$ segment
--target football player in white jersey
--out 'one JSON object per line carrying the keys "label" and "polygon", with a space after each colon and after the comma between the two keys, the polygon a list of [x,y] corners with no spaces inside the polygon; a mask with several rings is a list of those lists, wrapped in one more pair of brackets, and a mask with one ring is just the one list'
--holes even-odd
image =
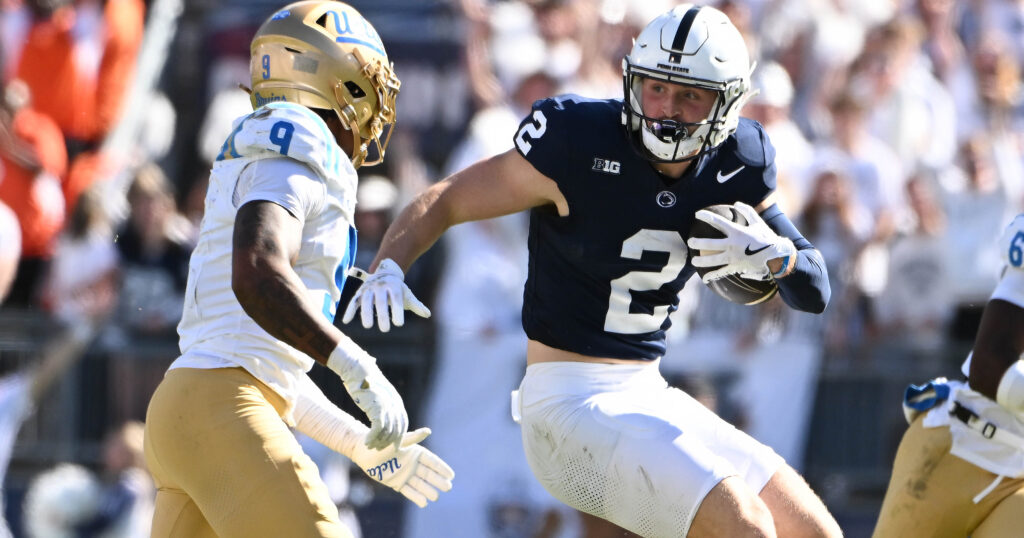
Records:
{"label": "football player in white jersey", "polygon": [[1002,277],[986,305],[973,349],[961,368],[967,382],[948,381],[941,377],[924,385],[908,387],[904,408],[911,424],[900,444],[874,536],[881,538],[915,536],[992,538],[1022,535],[1020,515],[1024,512],[1024,363],[1021,359],[1024,352],[1024,213],[1016,217],[1005,231],[999,242],[1006,264]]}
{"label": "football player in white jersey", "polygon": [[[179,326],[181,356],[175,360],[151,399],[147,415],[145,442],[146,461],[158,487],[152,536],[350,536],[314,466],[289,430],[291,426],[350,458],[368,474],[421,506],[451,488],[452,471],[441,459],[418,444],[430,433],[426,428],[407,433],[407,415],[400,396],[367,353],[332,325],[341,288],[354,259],[356,230],[353,221],[358,166],[378,163],[384,154],[394,120],[399,84],[376,31],[356,10],[340,2],[316,0],[293,3],[276,12],[258,30],[251,44],[252,113],[237,120],[211,172],[199,240],[191,259],[183,317]],[[371,421],[370,429],[329,402],[305,374],[317,360],[338,374],[350,395]]]}

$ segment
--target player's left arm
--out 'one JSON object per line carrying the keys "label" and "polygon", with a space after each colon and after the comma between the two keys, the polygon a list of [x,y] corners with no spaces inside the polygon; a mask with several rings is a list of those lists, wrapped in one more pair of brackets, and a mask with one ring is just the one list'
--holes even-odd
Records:
{"label": "player's left arm", "polygon": [[[971,388],[997,401],[1001,382],[1006,375],[1014,376],[1013,370],[1024,368],[1020,359],[1024,349],[1024,307],[1002,299],[991,299],[985,307],[972,353],[969,375],[969,383]],[[1020,392],[1017,398],[1024,401],[1024,382],[1016,390]],[[1003,398],[1012,397],[1008,394]],[[1019,278],[1024,279],[1024,273]],[[1024,377],[1024,372],[1018,375]],[[1013,383],[1010,378],[1007,383]],[[1008,392],[1012,387],[1007,387]]]}
{"label": "player's left arm", "polygon": [[777,258],[768,261],[768,267],[773,274],[783,300],[791,307],[798,310],[816,313],[822,313],[830,300],[831,291],[825,262],[819,251],[806,239],[802,235],[796,227],[775,203],[774,196],[770,195],[756,207],[757,213],[774,233],[791,240],[796,250],[787,258]]}

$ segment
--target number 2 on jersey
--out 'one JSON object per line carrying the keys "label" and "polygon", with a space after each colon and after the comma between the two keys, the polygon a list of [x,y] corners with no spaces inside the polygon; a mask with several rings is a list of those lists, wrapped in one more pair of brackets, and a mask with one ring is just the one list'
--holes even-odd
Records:
{"label": "number 2 on jersey", "polygon": [[519,150],[525,155],[532,149],[532,145],[527,138],[536,139],[540,138],[546,131],[547,120],[543,113],[539,110],[535,110],[532,115],[533,123],[525,123],[518,132],[515,138],[515,143]]}
{"label": "number 2 on jersey", "polygon": [[651,314],[630,312],[632,297],[631,291],[642,291],[657,290],[663,285],[677,278],[685,266],[688,251],[684,241],[678,232],[672,231],[643,229],[623,242],[621,256],[625,258],[639,260],[644,251],[669,253],[667,264],[658,272],[646,271],[632,271],[621,277],[611,281],[611,292],[604,327],[604,331],[622,334],[638,334],[659,331],[669,312],[669,305],[657,305]]}

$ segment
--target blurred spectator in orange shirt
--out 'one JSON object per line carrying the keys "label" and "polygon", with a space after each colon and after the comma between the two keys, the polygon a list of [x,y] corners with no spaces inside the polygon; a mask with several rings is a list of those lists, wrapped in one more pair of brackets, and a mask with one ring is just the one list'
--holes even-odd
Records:
{"label": "blurred spectator in orange shirt", "polygon": [[67,155],[63,136],[54,121],[30,107],[30,95],[24,83],[15,81],[5,86],[0,105],[0,199],[13,210],[20,224],[22,249],[18,272],[7,303],[13,306],[27,306],[31,304],[52,255],[56,236],[64,223],[65,207],[59,178],[67,171]]}
{"label": "blurred spectator in orange shirt", "polygon": [[17,77],[26,81],[32,91],[39,111],[53,117],[67,138],[72,156],[84,149],[90,149],[116,124],[133,72],[143,33],[145,7],[142,0],[107,0],[101,4],[98,0],[31,0],[27,3],[34,16],[15,71]]}

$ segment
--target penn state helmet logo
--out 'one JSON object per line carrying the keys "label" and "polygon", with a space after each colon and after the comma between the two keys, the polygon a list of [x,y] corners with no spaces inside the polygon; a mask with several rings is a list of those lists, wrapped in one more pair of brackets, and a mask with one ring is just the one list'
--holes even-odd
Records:
{"label": "penn state helmet logo", "polygon": [[677,198],[675,194],[669,191],[662,191],[656,195],[656,201],[658,205],[664,208],[668,208],[673,206],[677,203]]}

